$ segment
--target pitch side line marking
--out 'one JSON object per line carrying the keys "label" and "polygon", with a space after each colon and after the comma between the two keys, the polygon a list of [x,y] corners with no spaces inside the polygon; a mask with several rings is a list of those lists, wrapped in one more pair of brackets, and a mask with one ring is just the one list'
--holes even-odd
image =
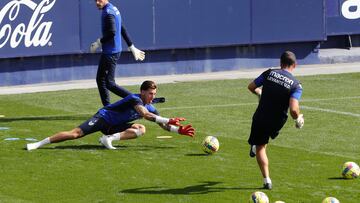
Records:
{"label": "pitch side line marking", "polygon": [[346,115],[356,117],[360,117],[360,114],[358,114],[347,112],[333,110],[329,109],[325,109],[316,107],[305,106],[301,106],[301,108],[311,110],[313,110],[325,112],[339,114]]}
{"label": "pitch side line marking", "polygon": [[[245,106],[250,105],[256,105],[259,103],[257,102],[251,102],[247,103],[228,104],[210,105],[205,105],[193,106],[177,107],[173,107],[157,108],[160,110],[168,110],[187,109],[206,108],[227,107]],[[301,100],[301,103],[304,102],[329,101],[337,100],[356,99],[360,99],[360,96],[354,96],[352,97],[346,97],[334,98],[314,99],[307,99]],[[334,113],[353,116],[358,117],[360,117],[360,114],[356,114],[347,112],[343,112],[334,110],[317,108],[318,107],[312,107],[306,106],[304,109],[308,108],[310,110],[316,110],[326,112]],[[61,116],[65,116],[63,115],[49,115],[47,116],[36,116],[22,117],[25,118],[30,118],[47,117],[51,118],[52,117]],[[72,115],[64,115],[66,116],[90,116],[90,114],[86,113],[79,113],[81,114]],[[3,120],[9,119],[20,118],[18,117],[11,117],[7,118]],[[301,108],[305,106],[301,105],[300,105]],[[0,118],[1,121],[4,118]]]}
{"label": "pitch side line marking", "polygon": [[[178,107],[174,107],[158,108],[161,110],[167,110],[186,109],[206,108],[229,107],[240,106],[252,105],[254,105],[259,104],[256,102],[253,102],[249,103],[232,104],[214,105],[204,105],[194,106]],[[311,110],[313,110],[325,112],[338,114],[351,116],[356,117],[360,117],[360,114],[357,114],[349,112],[338,111],[329,109],[325,109],[316,107],[313,107],[301,105],[301,108]],[[360,96],[355,96],[351,97],[345,97],[335,98],[315,99],[305,99],[302,101],[300,102],[305,102],[324,101],[343,100],[348,99],[359,99],[360,97]]]}
{"label": "pitch side line marking", "polygon": [[308,149],[303,148],[289,147],[284,145],[274,144],[277,148],[278,147],[289,149],[296,149],[300,151],[303,151],[309,153],[313,153],[329,156],[335,156],[345,158],[351,159],[355,159],[358,157],[354,155],[346,155],[335,153],[329,152],[319,151]]}
{"label": "pitch side line marking", "polygon": [[350,97],[346,97],[332,98],[314,99],[306,99],[299,101],[302,102],[308,102],[323,101],[328,101],[339,100],[354,99],[360,99],[360,96],[354,96]]}
{"label": "pitch side line marking", "polygon": [[204,105],[192,106],[176,107],[172,107],[158,108],[161,110],[166,110],[183,109],[191,109],[202,108],[206,108],[223,107],[229,107],[238,106],[255,105],[259,103],[255,103],[253,102],[251,103],[246,103],[230,104],[224,104],[220,105],[222,104],[216,105]]}

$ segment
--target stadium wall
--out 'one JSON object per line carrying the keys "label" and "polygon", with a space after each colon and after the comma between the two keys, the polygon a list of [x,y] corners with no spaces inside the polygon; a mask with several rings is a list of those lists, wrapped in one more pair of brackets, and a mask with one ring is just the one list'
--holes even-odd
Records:
{"label": "stadium wall", "polygon": [[[131,39],[137,47],[146,51],[146,61],[142,63],[135,63],[127,50],[122,54],[117,70],[117,77],[194,73],[243,69],[247,68],[277,66],[279,55],[285,50],[292,50],[297,54],[300,64],[321,63],[318,52],[323,48],[347,48],[351,38],[352,46],[357,46],[360,32],[359,19],[357,6],[360,0],[324,0],[320,1],[276,0],[269,1],[261,0],[114,0],[110,1],[119,8]],[[97,9],[93,0],[62,1],[58,0],[7,0],[0,3],[0,86],[63,81],[95,78],[99,54],[89,54],[89,44],[100,36],[100,13]]]}

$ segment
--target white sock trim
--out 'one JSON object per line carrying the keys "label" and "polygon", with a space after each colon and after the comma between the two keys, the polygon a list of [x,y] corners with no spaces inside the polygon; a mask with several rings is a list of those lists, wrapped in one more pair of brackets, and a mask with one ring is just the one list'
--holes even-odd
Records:
{"label": "white sock trim", "polygon": [[264,181],[265,185],[266,183],[270,183],[271,185],[272,182],[270,178],[271,177],[266,177],[265,179],[264,177]]}
{"label": "white sock trim", "polygon": [[256,154],[256,145],[253,145],[251,146],[252,152]]}
{"label": "white sock trim", "polygon": [[48,137],[41,141],[42,143],[42,145],[49,144],[50,144],[50,137]]}
{"label": "white sock trim", "polygon": [[48,137],[38,142],[27,144],[27,149],[30,150],[36,149],[44,145],[49,144],[50,144],[50,138]]}
{"label": "white sock trim", "polygon": [[122,138],[121,137],[120,133],[116,133],[112,135],[113,139],[111,140],[115,140],[118,141]]}

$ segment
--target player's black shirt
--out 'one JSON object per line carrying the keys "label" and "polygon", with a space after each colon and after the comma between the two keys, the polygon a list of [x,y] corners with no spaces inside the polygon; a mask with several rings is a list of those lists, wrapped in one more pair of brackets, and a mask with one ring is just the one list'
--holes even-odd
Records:
{"label": "player's black shirt", "polygon": [[289,104],[290,96],[298,100],[299,100],[302,94],[302,88],[300,82],[289,72],[285,70],[281,69],[269,69],[261,74],[259,77],[254,80],[257,87],[262,86],[262,94],[260,99],[259,104],[253,118],[256,120],[269,122],[287,119],[287,115]]}

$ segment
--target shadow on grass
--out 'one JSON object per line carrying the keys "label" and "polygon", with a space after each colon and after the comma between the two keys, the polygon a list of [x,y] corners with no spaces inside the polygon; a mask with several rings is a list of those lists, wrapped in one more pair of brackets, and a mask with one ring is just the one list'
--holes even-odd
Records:
{"label": "shadow on grass", "polygon": [[327,179],[332,180],[348,180],[342,177],[331,177]]}
{"label": "shadow on grass", "polygon": [[57,146],[53,148],[42,148],[45,149],[57,149],[74,150],[105,150],[106,148],[104,146],[100,145],[67,145],[65,146]]}
{"label": "shadow on grass", "polygon": [[[101,145],[69,145],[65,146],[61,146],[49,147],[43,147],[36,149],[39,150],[56,150],[60,149],[67,150],[105,150],[106,148]],[[27,149],[26,147],[22,149],[24,149],[24,150],[28,150]]]}
{"label": "shadow on grass", "polygon": [[[160,146],[144,145],[138,145],[136,146],[126,146],[127,149],[126,150],[143,151],[160,150],[173,149],[178,147],[170,146]],[[118,147],[122,147],[124,146],[120,146]],[[116,145],[115,147],[117,147]]]}
{"label": "shadow on grass", "polygon": [[185,156],[211,156],[211,154],[201,153],[194,153],[190,154],[185,154]]}
{"label": "shadow on grass", "polygon": [[[87,145],[68,145],[51,147],[47,147],[39,148],[40,151],[42,149],[47,150],[57,150],[61,149],[66,150],[108,150],[103,146],[101,144],[97,145],[85,144]],[[117,150],[123,150],[142,151],[147,151],[161,149],[161,150],[166,149],[172,149],[176,147],[162,146],[151,146],[147,145],[131,146],[113,146],[117,148]],[[24,148],[25,150],[27,149],[25,148]]]}
{"label": "shadow on grass", "polygon": [[0,122],[8,122],[20,121],[24,121],[43,120],[84,120],[84,121],[90,118],[92,116],[89,114],[83,114],[79,115],[61,115],[43,116],[32,116],[14,117],[0,118]]}
{"label": "shadow on grass", "polygon": [[220,192],[228,190],[247,190],[262,189],[260,188],[252,188],[230,187],[213,187],[215,186],[222,183],[222,182],[207,181],[205,182],[201,182],[203,183],[197,185],[189,186],[182,188],[165,189],[160,187],[146,187],[130,189],[127,189],[119,191],[119,193],[140,194],[163,194],[182,195],[191,195],[206,194],[216,192]]}

